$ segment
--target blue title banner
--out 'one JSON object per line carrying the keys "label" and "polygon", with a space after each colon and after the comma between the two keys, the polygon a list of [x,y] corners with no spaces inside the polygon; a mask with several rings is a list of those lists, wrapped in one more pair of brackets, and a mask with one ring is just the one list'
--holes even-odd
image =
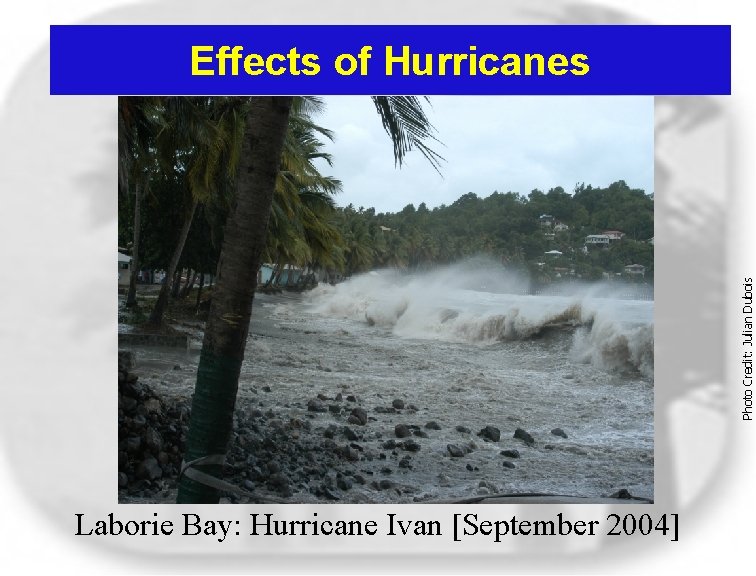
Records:
{"label": "blue title banner", "polygon": [[51,95],[332,95],[343,94],[396,95],[718,95],[731,93],[730,26],[618,26],[612,25],[482,26],[270,25],[230,26],[104,25],[51,26]]}

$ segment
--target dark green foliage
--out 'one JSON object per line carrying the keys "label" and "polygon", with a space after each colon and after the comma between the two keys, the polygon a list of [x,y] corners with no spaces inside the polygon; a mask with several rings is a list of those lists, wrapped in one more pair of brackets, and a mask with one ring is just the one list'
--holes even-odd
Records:
{"label": "dark green foliage", "polygon": [[[585,278],[600,278],[605,273],[622,273],[627,264],[641,264],[647,267],[646,279],[653,273],[653,246],[647,242],[654,234],[653,200],[641,190],[630,189],[622,180],[603,188],[579,185],[571,195],[559,186],[545,193],[534,189],[527,197],[511,192],[495,192],[484,199],[469,191],[449,206],[442,206],[429,210],[424,202],[417,209],[412,203],[396,213],[375,213],[374,209],[355,209],[352,205],[339,209],[337,223],[344,241],[344,274],[349,275],[380,267],[419,269],[450,263],[476,254],[487,254],[509,266],[529,269],[537,276],[555,277],[554,269],[566,268]],[[585,236],[600,233],[605,230],[617,230],[625,233],[625,237],[608,248],[591,248],[587,254],[583,252]],[[555,222],[566,224],[569,229],[555,232],[552,227],[542,226],[539,217],[544,214],[552,215]],[[564,254],[558,258],[547,258],[543,253],[556,249]]]}

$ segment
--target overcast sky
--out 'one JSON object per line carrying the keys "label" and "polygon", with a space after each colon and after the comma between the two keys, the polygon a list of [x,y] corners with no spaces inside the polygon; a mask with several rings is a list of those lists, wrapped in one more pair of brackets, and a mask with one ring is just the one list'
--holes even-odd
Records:
{"label": "overcast sky", "polygon": [[434,96],[426,109],[442,144],[435,144],[435,149],[445,158],[440,177],[418,151],[410,152],[402,169],[395,168],[391,142],[369,97],[326,97],[327,111],[316,119],[319,124],[334,131],[337,139],[326,147],[335,160],[333,168],[324,167],[323,172],[342,180],[344,191],[336,196],[337,204],[377,208],[377,212],[398,211],[411,202],[417,207],[423,201],[429,208],[450,203],[469,191],[485,198],[495,191],[527,194],[536,187],[544,192],[561,185],[570,194],[578,182],[602,187],[622,178],[631,187],[653,193],[653,97],[506,97]]}

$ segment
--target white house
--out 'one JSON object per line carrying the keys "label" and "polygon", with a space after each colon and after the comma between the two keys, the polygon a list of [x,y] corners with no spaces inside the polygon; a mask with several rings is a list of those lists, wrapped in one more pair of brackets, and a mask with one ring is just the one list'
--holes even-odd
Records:
{"label": "white house", "polygon": [[548,256],[561,256],[562,254],[562,252],[557,250],[551,250],[544,253],[544,254]]}
{"label": "white house", "polygon": [[131,262],[132,258],[118,251],[118,282],[119,286],[129,286],[131,267]]}
{"label": "white house", "polygon": [[598,234],[596,235],[589,235],[585,237],[585,245],[591,245],[608,246],[610,242],[610,237],[605,234]]}

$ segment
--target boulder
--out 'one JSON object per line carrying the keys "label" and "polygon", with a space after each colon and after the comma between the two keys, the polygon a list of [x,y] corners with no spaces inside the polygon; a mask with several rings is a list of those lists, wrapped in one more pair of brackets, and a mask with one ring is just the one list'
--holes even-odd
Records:
{"label": "boulder", "polygon": [[498,442],[500,438],[500,430],[493,426],[489,425],[478,431],[477,435],[485,440],[489,441]]}
{"label": "boulder", "polygon": [[153,480],[161,478],[163,474],[163,472],[158,462],[155,458],[150,456],[146,458],[137,466],[136,473],[138,478],[143,479]]}
{"label": "boulder", "polygon": [[415,452],[419,451],[421,448],[420,444],[415,441],[410,439],[410,440],[405,441],[403,444],[403,448],[408,451]]}
{"label": "boulder", "polygon": [[534,438],[527,432],[521,428],[517,428],[513,436],[515,439],[519,439],[529,445],[533,445],[535,442]]}
{"label": "boulder", "polygon": [[350,416],[348,420],[351,423],[357,424],[363,426],[367,424],[368,418],[367,413],[363,408],[355,407],[351,412]]}
{"label": "boulder", "polygon": [[310,412],[323,413],[327,411],[327,409],[323,402],[318,399],[309,399],[307,406],[307,410]]}

